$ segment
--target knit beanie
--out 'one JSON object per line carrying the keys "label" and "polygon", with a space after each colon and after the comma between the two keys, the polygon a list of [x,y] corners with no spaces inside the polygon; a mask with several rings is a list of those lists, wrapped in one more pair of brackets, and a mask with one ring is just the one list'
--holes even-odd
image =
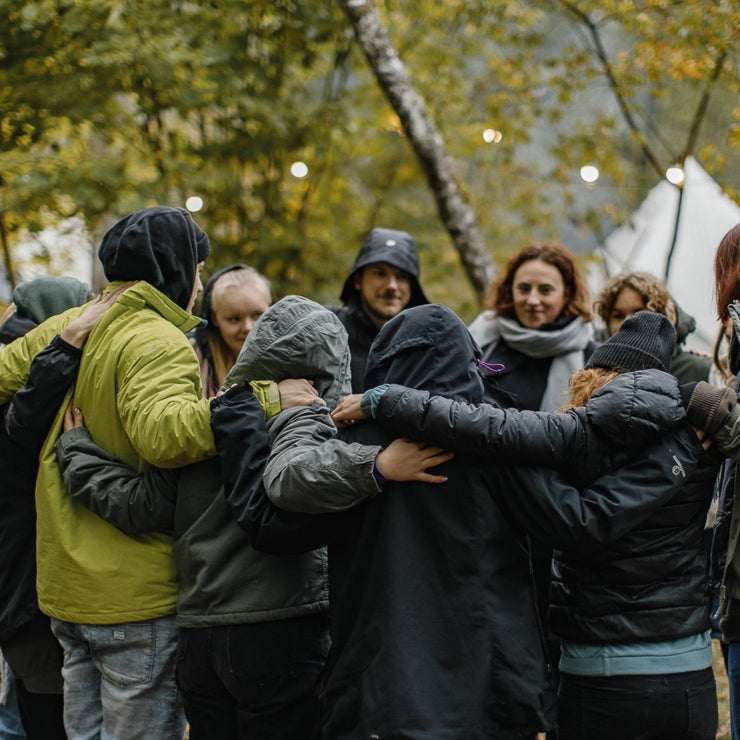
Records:
{"label": "knit beanie", "polygon": [[662,314],[646,311],[639,311],[625,320],[618,331],[595,350],[586,364],[586,368],[597,367],[613,370],[628,371],[647,369],[658,369],[669,373],[672,355],[675,349],[677,337],[675,329],[670,321]]}

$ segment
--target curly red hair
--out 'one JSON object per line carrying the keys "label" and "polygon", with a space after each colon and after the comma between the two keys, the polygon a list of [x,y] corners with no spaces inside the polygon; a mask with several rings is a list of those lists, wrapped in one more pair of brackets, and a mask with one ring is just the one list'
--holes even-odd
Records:
{"label": "curly red hair", "polygon": [[511,257],[505,267],[504,271],[491,283],[483,302],[483,308],[492,309],[501,317],[513,319],[517,318],[514,308],[512,287],[516,271],[524,263],[531,260],[538,260],[553,265],[560,273],[564,283],[567,300],[563,313],[572,317],[580,316],[585,321],[590,321],[593,316],[589,306],[590,302],[589,293],[585,278],[574,255],[562,244],[555,242],[543,242],[529,245]]}

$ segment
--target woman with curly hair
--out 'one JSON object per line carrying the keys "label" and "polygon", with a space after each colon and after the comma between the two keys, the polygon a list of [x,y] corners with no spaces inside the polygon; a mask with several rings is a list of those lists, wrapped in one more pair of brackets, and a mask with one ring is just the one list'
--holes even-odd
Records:
{"label": "woman with curly hair", "polygon": [[670,372],[682,383],[708,380],[712,364],[712,358],[685,349],[684,343],[688,335],[696,329],[696,320],[680,308],[671,296],[662,281],[649,273],[639,272],[629,272],[615,276],[604,285],[594,304],[595,311],[604,323],[605,338],[612,336],[629,316],[644,310],[662,314],[668,318],[675,327],[677,335],[676,347],[672,357]]}
{"label": "woman with curly hair", "polygon": [[503,272],[491,285],[483,304],[485,310],[470,325],[469,330],[484,352],[483,361],[496,366],[495,384],[505,397],[506,405],[522,410],[556,411],[567,399],[568,379],[573,372],[583,367],[596,345],[592,340],[590,301],[586,282],[574,256],[564,245],[554,242],[531,244],[510,258]]}

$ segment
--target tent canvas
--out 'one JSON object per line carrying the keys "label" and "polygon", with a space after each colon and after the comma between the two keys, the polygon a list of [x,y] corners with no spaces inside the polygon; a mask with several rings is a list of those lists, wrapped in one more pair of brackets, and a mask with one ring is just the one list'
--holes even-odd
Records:
{"label": "tent canvas", "polygon": [[665,179],[653,187],[643,202],[626,223],[611,233],[596,252],[602,256],[607,278],[630,270],[648,272],[665,281],[669,291],[679,305],[696,319],[697,328],[687,341],[687,345],[711,353],[719,327],[714,306],[713,273],[713,260],[717,245],[726,232],[740,222],[740,206],[722,192],[719,186],[694,158],[687,158],[684,165],[683,195],[677,236],[666,281],[666,265],[673,240],[680,190]]}

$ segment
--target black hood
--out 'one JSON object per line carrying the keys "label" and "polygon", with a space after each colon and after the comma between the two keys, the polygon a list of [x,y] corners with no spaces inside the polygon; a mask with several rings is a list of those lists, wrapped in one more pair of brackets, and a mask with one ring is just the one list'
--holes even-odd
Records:
{"label": "black hood", "polygon": [[120,220],[109,229],[103,237],[98,252],[106,277],[110,281],[144,280],[157,289],[182,308],[187,308],[196,275],[197,264],[205,260],[210,250],[208,237],[195,223],[186,209],[158,206],[136,212]]}
{"label": "black hood", "polygon": [[368,359],[364,388],[370,388],[386,383],[394,383],[473,403],[481,402],[484,395],[484,386],[475,363],[482,353],[464,324],[452,310],[439,304],[430,304],[408,309],[399,314],[384,325],[372,345]]}
{"label": "black hood", "polygon": [[674,303],[676,311],[676,322],[675,326],[677,337],[677,344],[679,345],[683,344],[689,334],[693,333],[696,328],[696,322],[695,318],[682,309],[678,303],[674,299]]}
{"label": "black hood", "polygon": [[353,283],[355,274],[364,267],[374,263],[385,262],[412,275],[411,286],[411,295],[407,308],[429,303],[419,284],[420,269],[418,255],[414,239],[406,232],[382,228],[373,228],[365,239],[354,263],[349,276],[345,282],[339,299],[345,304],[349,304],[358,300],[358,292]]}

